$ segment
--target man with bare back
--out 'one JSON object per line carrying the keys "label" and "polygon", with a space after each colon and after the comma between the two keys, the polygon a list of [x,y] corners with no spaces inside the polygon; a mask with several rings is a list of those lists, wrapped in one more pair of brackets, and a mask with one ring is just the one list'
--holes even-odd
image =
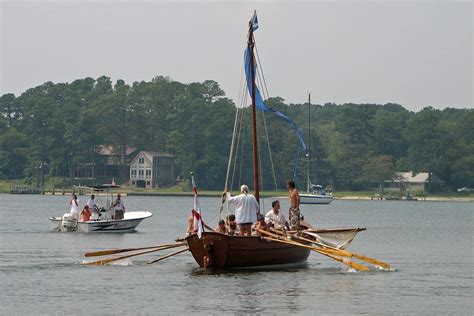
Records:
{"label": "man with bare back", "polygon": [[290,205],[289,210],[289,225],[291,230],[297,230],[299,229],[300,219],[300,208],[299,210],[300,203],[300,199],[298,191],[296,188],[294,181],[288,179],[287,183],[287,187],[289,191],[289,201]]}

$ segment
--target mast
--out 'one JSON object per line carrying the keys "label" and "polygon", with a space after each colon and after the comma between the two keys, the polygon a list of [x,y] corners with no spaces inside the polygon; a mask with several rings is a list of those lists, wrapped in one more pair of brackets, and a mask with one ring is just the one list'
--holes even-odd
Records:
{"label": "mast", "polygon": [[310,106],[311,104],[311,93],[309,93],[308,100],[308,145],[306,157],[307,157],[307,192],[310,193],[310,171],[309,173],[310,165],[310,154],[311,136],[310,138],[311,132],[310,128],[311,120]]}
{"label": "mast", "polygon": [[254,49],[253,24],[253,17],[249,23],[248,49],[250,54],[249,59],[250,57],[249,63],[251,74],[251,81],[252,115],[252,127],[253,157],[254,179],[254,186],[255,198],[259,204],[259,175],[258,152],[257,137],[256,114],[255,81],[255,72],[254,70],[255,66]]}

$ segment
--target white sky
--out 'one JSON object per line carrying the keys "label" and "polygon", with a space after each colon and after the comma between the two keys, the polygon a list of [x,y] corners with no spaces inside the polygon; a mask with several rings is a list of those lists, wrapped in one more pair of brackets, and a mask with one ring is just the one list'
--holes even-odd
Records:
{"label": "white sky", "polygon": [[255,34],[270,96],[279,96],[292,103],[306,102],[308,92],[312,92],[312,103],[385,103],[394,102],[416,111],[426,106],[468,108],[473,108],[473,1],[463,1],[220,1],[12,1],[0,0],[1,39],[0,94],[11,93],[20,94],[27,89],[49,81],[66,82],[85,77],[109,76],[114,82],[120,78],[131,84],[135,81],[148,81],[158,75],[168,76],[175,80],[186,83],[211,79],[219,82],[226,94],[236,102],[241,86],[242,60],[248,21],[256,8],[261,26]]}

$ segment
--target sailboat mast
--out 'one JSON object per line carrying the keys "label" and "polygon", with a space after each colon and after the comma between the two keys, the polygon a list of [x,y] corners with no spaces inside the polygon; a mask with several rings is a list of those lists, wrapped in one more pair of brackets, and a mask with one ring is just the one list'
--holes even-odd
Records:
{"label": "sailboat mast", "polygon": [[255,198],[259,204],[259,175],[258,152],[257,137],[256,114],[256,109],[255,86],[255,68],[254,47],[253,26],[252,19],[249,23],[248,47],[250,54],[250,59],[249,63],[251,74],[251,81],[252,115],[252,126],[253,148],[253,157],[254,179],[254,190]]}
{"label": "sailboat mast", "polygon": [[310,155],[311,137],[311,131],[310,127],[311,121],[311,113],[310,109],[311,101],[311,95],[309,92],[308,101],[308,147],[306,156],[307,158],[307,191],[309,194],[310,190]]}

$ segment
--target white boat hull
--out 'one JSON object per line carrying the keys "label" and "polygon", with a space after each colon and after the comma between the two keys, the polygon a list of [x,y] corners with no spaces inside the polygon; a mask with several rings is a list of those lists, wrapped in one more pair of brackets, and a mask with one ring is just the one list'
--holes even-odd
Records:
{"label": "white boat hull", "polygon": [[305,193],[300,193],[300,204],[329,204],[335,199],[331,196],[327,195],[311,194]]}
{"label": "white boat hull", "polygon": [[[145,219],[152,216],[152,212],[124,212],[124,218],[119,220],[94,220],[83,222],[78,221],[74,231],[84,233],[126,233],[135,231],[136,227]],[[53,229],[57,231],[71,231],[63,229],[62,221],[62,217],[51,217],[50,220],[53,225]]]}
{"label": "white boat hull", "polygon": [[323,245],[339,249],[345,249],[352,241],[354,239],[358,232],[365,230],[365,228],[360,228],[344,228],[322,229],[313,229],[303,230],[303,234],[309,235],[317,242]]}

